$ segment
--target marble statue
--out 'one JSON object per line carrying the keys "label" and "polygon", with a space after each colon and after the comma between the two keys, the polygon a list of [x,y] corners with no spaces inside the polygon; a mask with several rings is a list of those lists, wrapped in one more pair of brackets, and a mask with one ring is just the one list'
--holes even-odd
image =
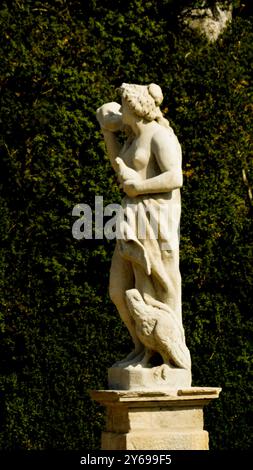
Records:
{"label": "marble statue", "polygon": [[[163,117],[160,107],[163,97],[161,88],[153,83],[147,86],[123,83],[119,89],[121,97],[121,105],[115,102],[103,104],[97,111],[97,118],[101,127],[111,164],[118,177],[119,184],[125,194],[121,204],[128,214],[121,222],[124,236],[118,237],[111,265],[109,290],[110,296],[131,336],[134,347],[127,357],[111,366],[109,374],[109,384],[111,388],[162,387],[186,387],[191,385],[191,363],[190,354],[185,342],[181,308],[181,279],[179,267],[179,230],[181,206],[180,197],[180,187],[182,186],[181,147],[167,119]],[[123,134],[125,139],[122,146],[119,136]],[[145,226],[145,233],[137,229]]]}

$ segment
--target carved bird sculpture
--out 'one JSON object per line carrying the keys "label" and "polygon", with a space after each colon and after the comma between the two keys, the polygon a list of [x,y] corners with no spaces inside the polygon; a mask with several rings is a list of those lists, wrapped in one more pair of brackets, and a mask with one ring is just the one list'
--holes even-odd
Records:
{"label": "carved bird sculpture", "polygon": [[138,181],[136,180],[141,180],[141,178],[137,171],[127,166],[123,160],[119,157],[118,156],[115,160],[118,166],[118,175],[121,181],[133,180]]}
{"label": "carved bird sculpture", "polygon": [[161,304],[157,301],[155,306],[146,304],[141,295],[137,289],[131,289],[126,291],[126,300],[131,315],[135,322],[137,336],[143,344],[151,353],[149,357],[152,355],[152,352],[157,352],[162,356],[164,363],[170,365],[189,370],[191,367],[191,362],[190,353],[185,343],[184,332],[183,328],[178,321],[174,314],[170,310],[166,310],[166,305],[163,309]]}

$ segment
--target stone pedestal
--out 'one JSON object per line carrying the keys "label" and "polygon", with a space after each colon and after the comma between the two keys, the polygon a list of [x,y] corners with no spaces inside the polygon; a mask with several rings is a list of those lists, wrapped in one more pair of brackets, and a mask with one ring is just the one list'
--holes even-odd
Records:
{"label": "stone pedestal", "polygon": [[160,366],[149,368],[128,367],[124,368],[115,366],[108,369],[108,385],[110,390],[150,390],[154,391],[156,390],[160,391],[164,389],[168,390],[169,389],[176,390],[179,388],[190,388],[192,379],[190,370],[188,370],[177,368],[172,368],[165,364]]}
{"label": "stone pedestal", "polygon": [[204,430],[203,406],[208,404],[211,400],[218,397],[221,390],[220,388],[203,388],[193,387],[176,391],[170,390],[140,391],[134,390],[126,391],[109,390],[91,391],[91,397],[106,407],[107,415],[106,431],[102,433],[102,450],[208,450],[208,432]]}

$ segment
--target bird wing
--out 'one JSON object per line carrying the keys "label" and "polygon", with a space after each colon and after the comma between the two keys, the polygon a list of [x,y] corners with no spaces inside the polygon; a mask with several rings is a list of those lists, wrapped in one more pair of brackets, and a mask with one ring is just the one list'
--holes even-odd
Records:
{"label": "bird wing", "polygon": [[152,334],[156,325],[157,321],[155,318],[150,317],[146,317],[142,322],[142,323],[140,327],[141,330],[144,335],[148,336]]}
{"label": "bird wing", "polygon": [[191,368],[191,363],[190,352],[182,338],[180,329],[178,329],[176,324],[172,321],[169,322],[165,321],[157,322],[155,330],[155,336],[159,351],[162,356],[166,358],[180,368],[189,369]]}

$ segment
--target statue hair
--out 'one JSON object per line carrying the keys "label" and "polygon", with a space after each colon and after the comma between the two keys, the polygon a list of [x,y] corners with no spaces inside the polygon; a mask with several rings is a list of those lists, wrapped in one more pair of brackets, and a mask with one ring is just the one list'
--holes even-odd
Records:
{"label": "statue hair", "polygon": [[123,83],[119,89],[119,91],[122,97],[128,104],[130,108],[137,116],[147,120],[148,121],[152,121],[154,120],[163,127],[170,128],[169,122],[163,115],[160,109],[160,106],[163,100],[163,95],[160,86],[153,83],[149,85],[140,85]]}

